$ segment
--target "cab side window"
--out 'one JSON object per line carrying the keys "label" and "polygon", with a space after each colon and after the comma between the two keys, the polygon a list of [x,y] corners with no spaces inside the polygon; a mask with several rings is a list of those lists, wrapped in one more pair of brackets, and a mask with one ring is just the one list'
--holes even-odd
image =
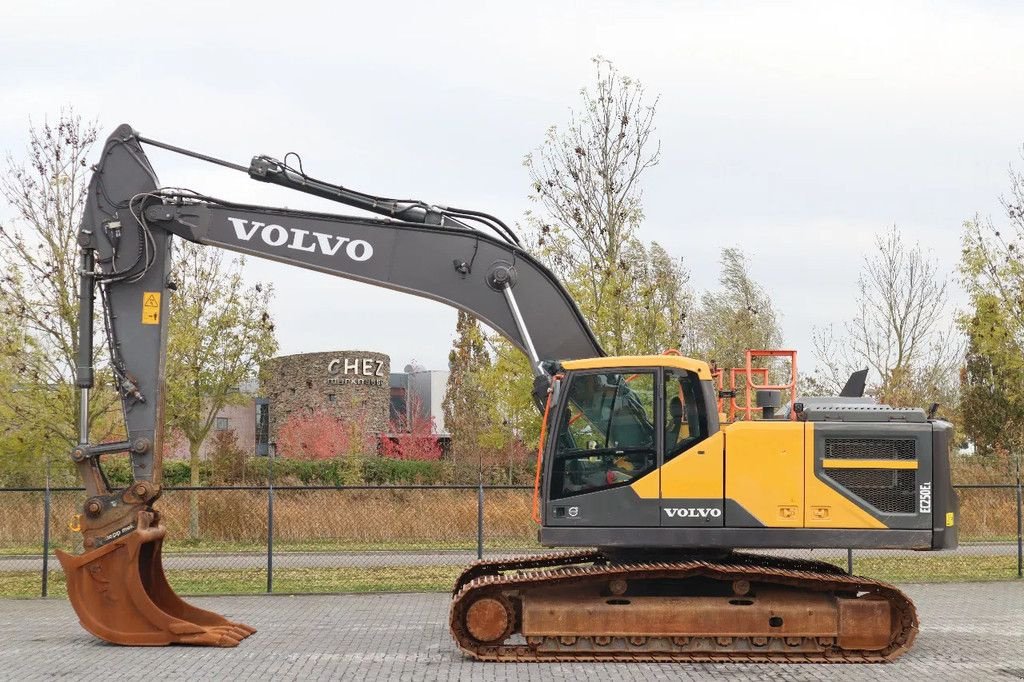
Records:
{"label": "cab side window", "polygon": [[695,373],[674,369],[665,371],[665,454],[664,458],[666,462],[685,451],[708,436],[707,414],[701,389],[699,379]]}
{"label": "cab side window", "polygon": [[657,466],[656,433],[654,414],[655,372],[648,371],[635,373],[590,373],[574,376],[570,382],[568,404],[561,416],[555,456],[553,461],[551,496],[555,499],[627,484],[653,470]]}

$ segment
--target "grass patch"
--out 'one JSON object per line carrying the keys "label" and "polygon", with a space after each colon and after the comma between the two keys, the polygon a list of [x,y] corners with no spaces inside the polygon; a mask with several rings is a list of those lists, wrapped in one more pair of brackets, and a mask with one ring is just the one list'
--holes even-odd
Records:
{"label": "grass patch", "polygon": [[[475,540],[459,541],[410,540],[378,543],[326,539],[301,541],[283,541],[274,539],[274,554],[286,552],[416,552],[475,551],[477,546]],[[193,541],[172,538],[162,548],[163,554],[175,554],[266,553],[266,542],[227,541],[205,540]],[[484,540],[484,549],[491,551],[507,551],[536,550],[545,549],[538,545],[535,534],[532,538]],[[0,547],[0,556],[39,556],[43,550],[40,544]],[[72,553],[81,553],[81,548],[64,543],[53,543],[50,550],[59,549]]]}
{"label": "grass patch", "polygon": [[928,556],[914,557],[869,557],[859,558],[854,554],[854,573],[893,583],[971,582],[1013,579],[1017,577],[1017,559],[1015,555],[997,556],[971,556],[949,557]]}
{"label": "grass patch", "polygon": [[[274,570],[274,593],[344,593],[450,591],[463,566],[398,566],[391,567],[299,568],[283,568]],[[184,595],[214,595],[259,594],[266,592],[266,570],[228,570],[196,569],[167,571],[168,580],[178,593]],[[41,590],[41,575],[37,572],[0,572],[0,597],[39,597]],[[66,597],[66,587],[63,572],[50,571],[48,589],[49,596]]]}

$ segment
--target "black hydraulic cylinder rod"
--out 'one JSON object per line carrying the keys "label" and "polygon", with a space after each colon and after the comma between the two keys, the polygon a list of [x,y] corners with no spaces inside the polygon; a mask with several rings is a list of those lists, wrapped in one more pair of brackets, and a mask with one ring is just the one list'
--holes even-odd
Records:
{"label": "black hydraulic cylinder rod", "polygon": [[83,389],[91,389],[94,383],[93,352],[94,287],[94,255],[92,250],[84,247],[81,252],[80,264],[79,317],[78,321],[79,331],[76,376],[76,387]]}
{"label": "black hydraulic cylinder rod", "polygon": [[152,139],[141,136],[136,133],[134,137],[141,142],[180,154],[212,163],[243,172],[247,172],[249,170],[241,165],[197,152]]}
{"label": "black hydraulic cylinder rod", "polygon": [[342,203],[371,212],[412,223],[445,225],[451,227],[471,228],[465,224],[432,210],[420,202],[400,201],[369,195],[298,174],[280,165],[274,160],[267,157],[258,156],[253,158],[252,163],[248,171],[250,177],[258,181],[270,183]]}

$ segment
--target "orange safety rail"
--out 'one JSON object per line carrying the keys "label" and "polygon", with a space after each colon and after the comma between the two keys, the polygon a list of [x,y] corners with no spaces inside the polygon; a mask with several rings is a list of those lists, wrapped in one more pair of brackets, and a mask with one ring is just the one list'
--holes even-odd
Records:
{"label": "orange safety rail", "polygon": [[[751,405],[750,388],[753,381],[751,377],[755,375],[761,375],[762,381],[767,382],[768,378],[768,372],[767,368],[751,368],[748,355],[748,367],[744,368],[730,368],[730,390],[733,394],[730,399],[729,412],[729,421],[735,421],[737,412],[743,412],[747,420],[751,419],[752,409]],[[743,405],[738,404],[736,400],[737,379],[740,375],[744,377],[744,384],[747,391],[746,398],[746,403]]]}
{"label": "orange safety rail", "polygon": [[[753,412],[753,391],[758,390],[781,390],[788,391],[791,402],[795,404],[797,396],[797,352],[793,350],[763,349],[763,350],[746,350],[746,369],[747,381],[745,413],[748,420],[752,418]],[[781,384],[756,383],[753,378],[755,372],[763,368],[752,368],[753,359],[764,357],[788,358],[790,362],[790,382]],[[791,409],[791,419],[796,419],[796,412]],[[764,381],[767,382],[767,370],[763,370]]]}

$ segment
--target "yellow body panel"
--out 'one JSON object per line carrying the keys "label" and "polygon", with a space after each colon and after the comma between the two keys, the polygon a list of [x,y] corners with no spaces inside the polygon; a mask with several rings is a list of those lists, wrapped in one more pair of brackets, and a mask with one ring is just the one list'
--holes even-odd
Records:
{"label": "yellow body panel", "polygon": [[636,367],[662,367],[680,369],[695,372],[700,380],[711,380],[711,375],[708,363],[695,359],[673,355],[651,355],[649,356],[614,356],[574,360],[568,360],[561,363],[566,370],[617,369]]}
{"label": "yellow body panel", "polygon": [[724,437],[721,431],[714,434],[668,461],[662,468],[661,484],[662,496],[667,499],[721,499],[723,495],[723,475]]}
{"label": "yellow body panel", "polygon": [[770,527],[802,527],[804,522],[804,423],[788,421],[749,421],[730,424],[724,428],[726,452],[725,457],[725,497],[737,503],[764,525]]}
{"label": "yellow body panel", "polygon": [[662,467],[650,472],[633,482],[630,487],[640,499],[658,499],[661,495],[661,474],[664,467]]}
{"label": "yellow body panel", "polygon": [[805,461],[805,506],[804,526],[810,528],[832,528],[869,529],[886,528],[884,524],[859,507],[853,502],[839,493],[817,478],[814,471],[813,434],[813,422],[805,422],[805,441],[808,445]]}
{"label": "yellow body panel", "polygon": [[[817,478],[814,472],[814,453],[806,444],[813,444],[813,423],[784,421],[743,421],[733,423],[633,483],[630,487],[641,499],[709,499],[724,498],[735,502],[767,527],[850,528],[858,529],[885,528],[884,524]],[[894,463],[902,468],[916,468],[916,462],[889,462],[882,460],[825,460],[826,463],[853,462],[857,468],[893,468]]]}
{"label": "yellow body panel", "polygon": [[840,469],[918,469],[918,461],[898,460],[856,459],[823,459],[822,464],[823,468]]}

